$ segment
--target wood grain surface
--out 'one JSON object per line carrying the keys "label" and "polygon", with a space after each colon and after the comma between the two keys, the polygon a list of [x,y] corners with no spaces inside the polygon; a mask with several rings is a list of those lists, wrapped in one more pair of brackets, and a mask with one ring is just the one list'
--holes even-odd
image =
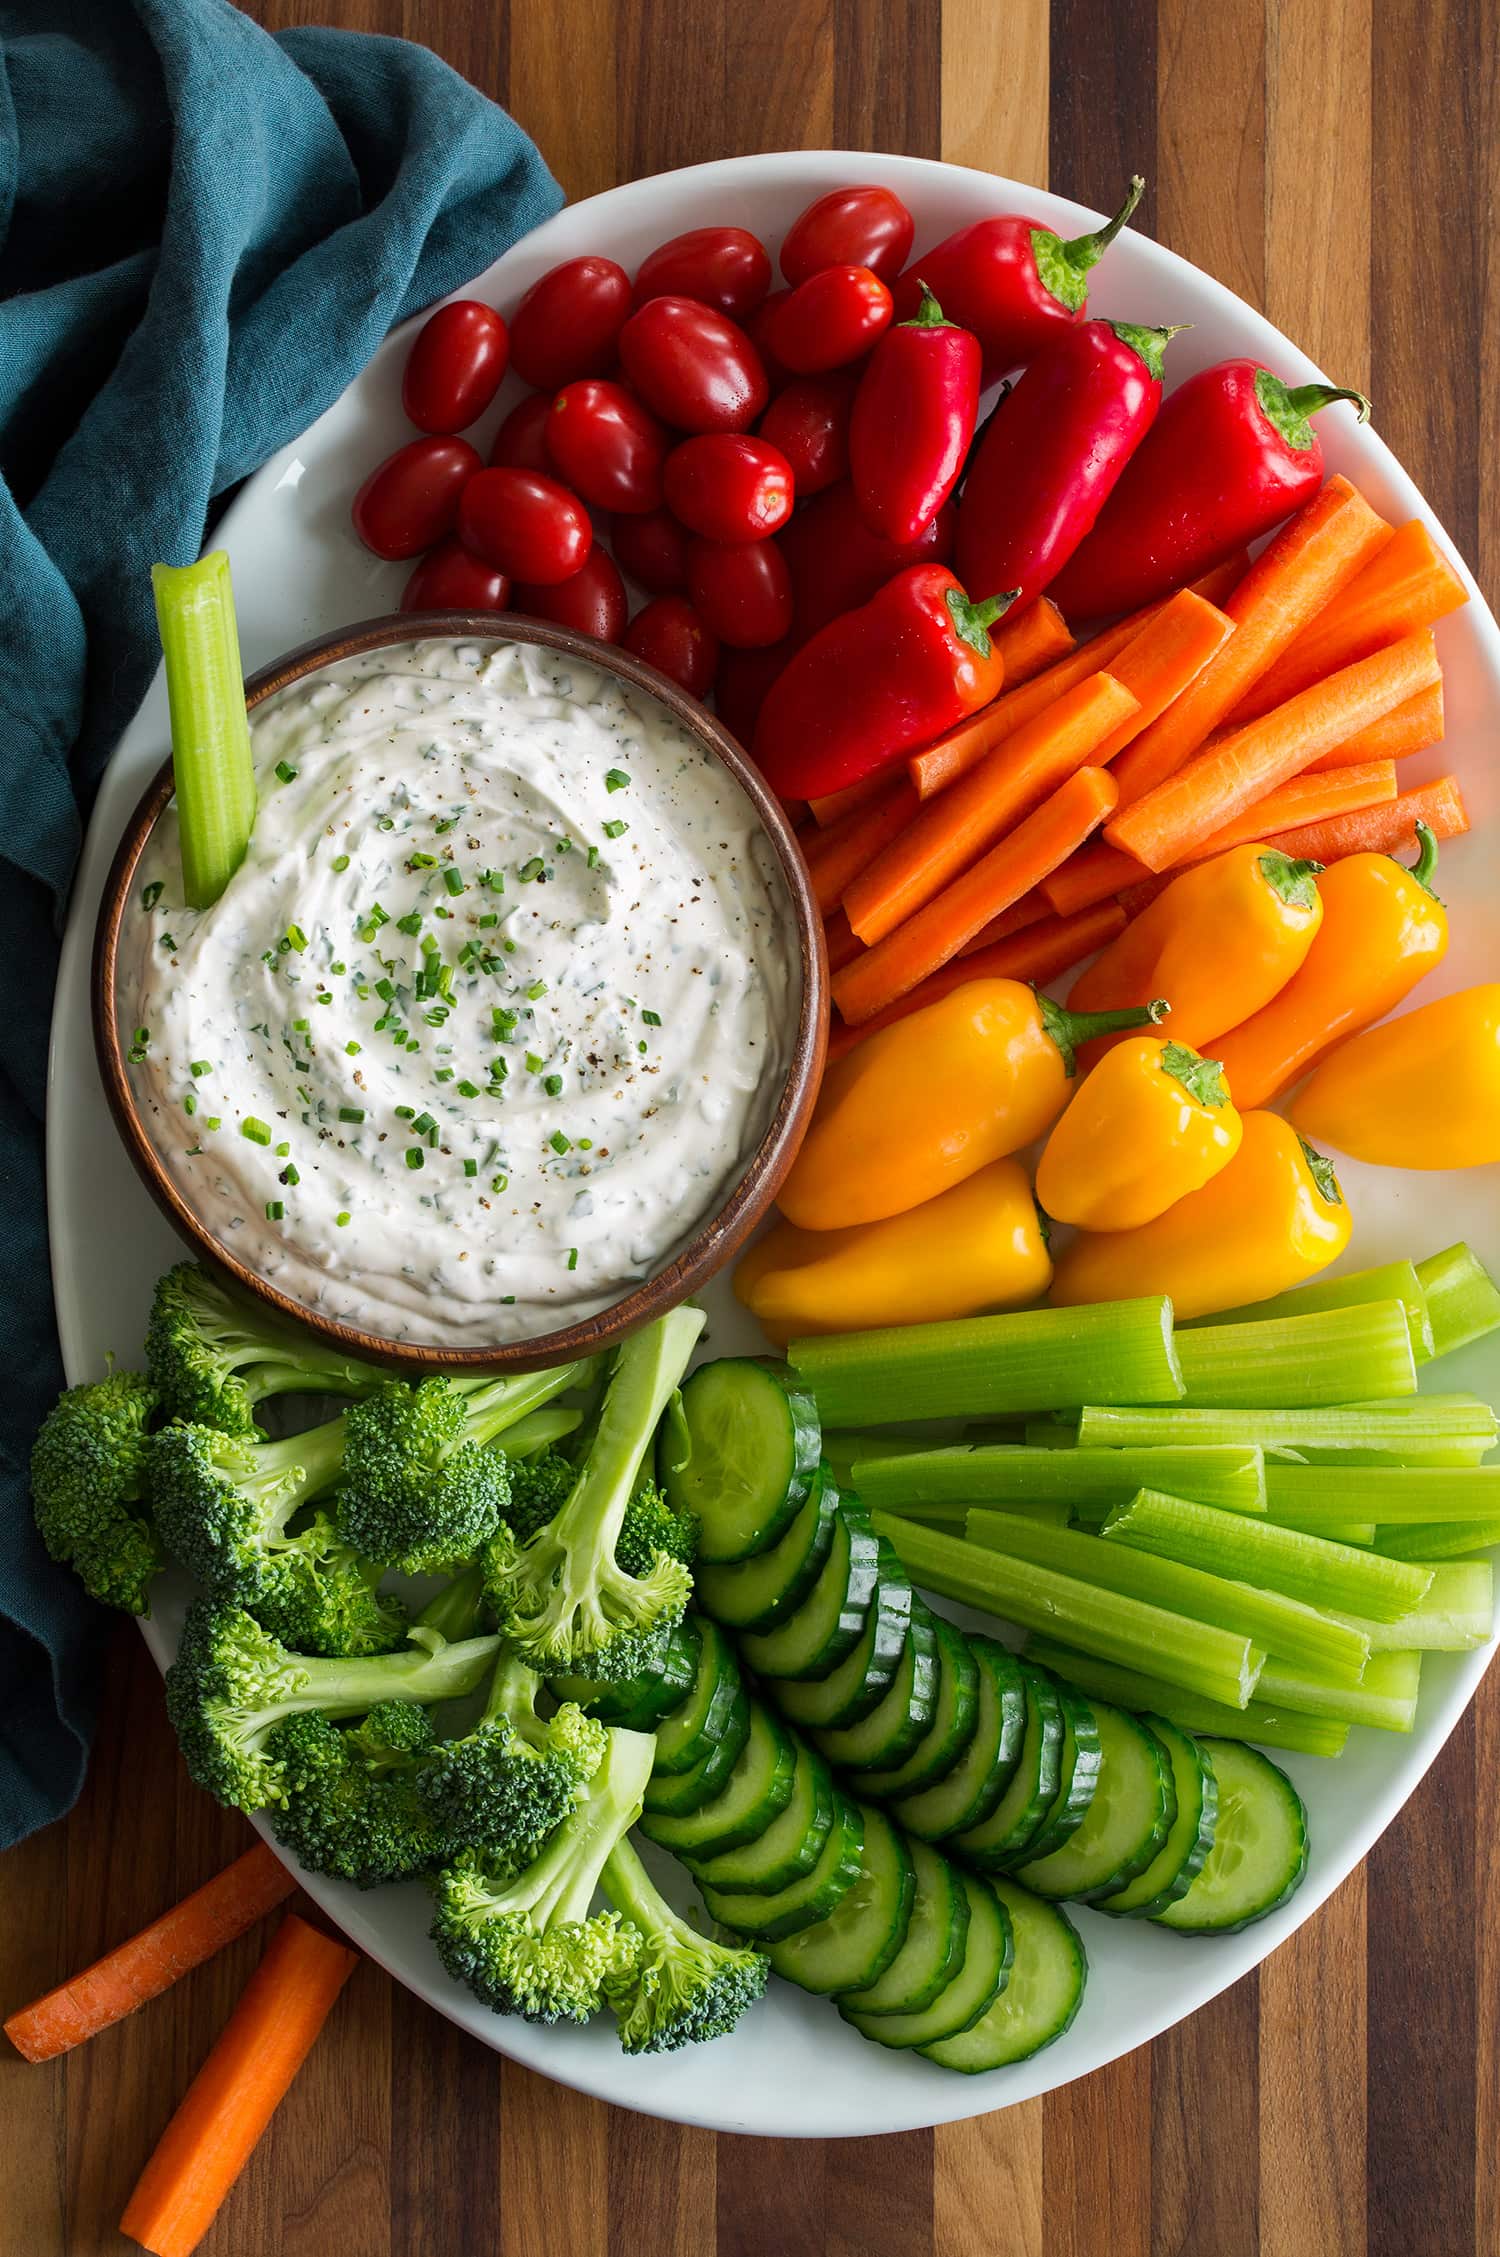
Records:
{"label": "wood grain surface", "polygon": [[[1051,2097],[930,2134],[833,2144],[717,2138],[608,2109],[502,2062],[364,1965],[204,2248],[218,2257],[1043,2257],[1500,2257],[1500,1672],[1488,1686],[1369,1863],[1259,1972],[1151,2047]],[[1500,577],[1500,266],[1500,10],[1486,0],[1013,0],[508,0],[255,0],[270,28],[310,19],[422,39],[520,116],[575,199],[627,178],[728,153],[816,144],[938,155],[1057,187],[1107,209],[1136,168],[1151,182],[1139,223],[1263,308],[1340,380],[1372,391],[1380,427],[1489,587]],[[13,2005],[71,1971],[227,1861],[247,1831],[185,1783],[144,1646],[123,1628],[113,1651],[108,1710],[87,1790],[75,1814],[0,1864],[0,1999]],[[114,2225],[141,2162],[255,1961],[254,1936],[63,2065],[0,2064],[0,2257],[84,2257],[126,2248]]]}

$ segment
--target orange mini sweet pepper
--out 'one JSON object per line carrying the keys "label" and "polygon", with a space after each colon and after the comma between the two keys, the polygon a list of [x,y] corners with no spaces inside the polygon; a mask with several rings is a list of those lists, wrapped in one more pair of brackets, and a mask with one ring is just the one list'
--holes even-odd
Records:
{"label": "orange mini sweet pepper", "polygon": [[1480,1166],[1500,1161],[1500,984],[1488,983],[1443,997],[1400,1018],[1365,1030],[1324,1059],[1288,1109],[1294,1126],[1363,1161],[1402,1168],[1432,1170]]}
{"label": "orange mini sweet pepper", "polygon": [[1135,1035],[1119,1042],[1086,1076],[1050,1136],[1037,1168],[1036,1194],[1047,1215],[1095,1231],[1129,1230],[1150,1221],[1230,1164],[1241,1143],[1241,1119],[1228,1097],[1218,1063],[1179,1043]]}

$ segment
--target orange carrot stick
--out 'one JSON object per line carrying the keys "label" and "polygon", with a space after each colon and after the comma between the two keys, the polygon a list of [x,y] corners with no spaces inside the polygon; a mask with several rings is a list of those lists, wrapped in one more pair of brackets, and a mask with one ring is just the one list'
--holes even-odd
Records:
{"label": "orange carrot stick", "polygon": [[1107,766],[1172,704],[1213,659],[1235,631],[1232,619],[1189,587],[1170,597],[1117,657],[1109,671],[1138,699],[1138,708],[1097,751],[1096,765]]}
{"label": "orange carrot stick", "polygon": [[1092,757],[1097,766],[1097,750],[1137,708],[1137,698],[1108,672],[1090,676],[1009,737],[996,751],[908,821],[879,856],[845,887],[843,902],[852,929],[868,946],[876,943],[919,910]]}
{"label": "orange carrot stick", "polygon": [[836,908],[825,920],[825,939],[830,970],[838,970],[862,953],[863,945],[852,931],[842,910]]}
{"label": "orange carrot stick", "polygon": [[126,2207],[119,2230],[158,2257],[189,2257],[208,2229],[318,2035],[359,1954],[293,1914],[287,1914],[225,2026],[163,2134]]}
{"label": "orange carrot stick", "polygon": [[1102,840],[1085,846],[1059,869],[1041,881],[1040,889],[1055,915],[1067,916],[1119,894],[1124,888],[1148,876],[1142,864]]}
{"label": "orange carrot stick", "polygon": [[7,2019],[3,2029],[19,2053],[32,2063],[51,2059],[77,2046],[155,1997],[263,1918],[298,1887],[294,1876],[264,1843],[260,1843],[148,1926],[79,1973]]}
{"label": "orange carrot stick", "polygon": [[1285,782],[1194,848],[1192,860],[1203,860],[1248,841],[1262,840],[1269,834],[1392,801],[1396,798],[1396,773],[1393,761],[1378,761],[1316,774],[1300,774]]}
{"label": "orange carrot stick", "polygon": [[1276,536],[1223,603],[1237,630],[1184,694],[1121,755],[1114,769],[1124,809],[1181,769],[1328,600],[1347,584],[1390,535],[1390,529],[1348,481],[1336,475]]}
{"label": "orange carrot stick", "polygon": [[1309,765],[1311,772],[1361,764],[1370,760],[1398,760],[1443,741],[1445,730],[1443,687],[1440,680]]}
{"label": "orange carrot stick", "polygon": [[1471,827],[1457,779],[1449,775],[1406,793],[1385,804],[1280,833],[1265,842],[1294,857],[1329,863],[1358,852],[1391,853],[1409,850],[1414,842],[1416,821],[1425,821],[1440,840],[1462,835]]}
{"label": "orange carrot stick", "polygon": [[1044,919],[986,948],[982,954],[966,954],[955,959],[875,1017],[857,1026],[835,1021],[829,1036],[828,1059],[831,1064],[865,1037],[935,1001],[970,980],[993,977],[1023,980],[1039,985],[1056,978],[1115,938],[1127,922],[1124,911],[1114,902],[1096,905],[1075,917]]}
{"label": "orange carrot stick", "polygon": [[849,883],[909,824],[919,809],[916,794],[903,774],[887,785],[883,795],[866,806],[852,809],[841,821],[803,843],[815,898],[825,916],[838,906]]}
{"label": "orange carrot stick", "polygon": [[844,1019],[854,1025],[874,1016],[952,959],[983,926],[1023,896],[1095,830],[1116,804],[1117,792],[1109,772],[1087,765],[1068,777],[1058,790],[954,883],[832,980],[834,999]]}
{"label": "orange carrot stick", "polygon": [[1049,914],[1048,903],[1039,885],[982,928],[960,953],[965,956],[973,954],[1047,918]]}
{"label": "orange carrot stick", "polygon": [[854,809],[868,805],[887,791],[892,780],[890,769],[886,768],[877,771],[838,791],[811,799],[807,804],[818,829],[828,828]]}
{"label": "orange carrot stick", "polygon": [[1401,526],[1349,583],[1326,605],[1239,702],[1230,717],[1235,726],[1263,714],[1330,673],[1435,622],[1466,602],[1466,591],[1448,559],[1441,554],[1424,522],[1415,519]]}
{"label": "orange carrot stick", "polygon": [[1071,652],[1077,641],[1055,603],[1044,595],[1015,612],[1009,613],[990,632],[992,645],[1002,658],[1004,687],[1015,688]]}
{"label": "orange carrot stick", "polygon": [[1106,829],[1109,842],[1159,872],[1191,856],[1206,839],[1324,753],[1440,678],[1432,631],[1423,630],[1384,650],[1345,668],[1224,739],[1133,804],[1122,807]]}

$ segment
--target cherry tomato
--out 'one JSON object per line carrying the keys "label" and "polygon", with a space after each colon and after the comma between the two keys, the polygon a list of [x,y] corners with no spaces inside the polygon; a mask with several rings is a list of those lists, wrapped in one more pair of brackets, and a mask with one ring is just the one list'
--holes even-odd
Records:
{"label": "cherry tomato", "polygon": [[693,605],[723,644],[740,648],[762,648],[782,640],[791,630],[793,605],[792,584],[786,560],[773,541],[754,541],[728,544],[699,539],[691,542],[688,553],[688,589]]}
{"label": "cherry tomato", "polygon": [[552,402],[546,429],[546,446],[553,465],[585,500],[602,509],[626,513],[656,509],[662,502],[662,467],[672,441],[659,421],[624,386],[605,379],[584,379],[565,387]]}
{"label": "cherry tomato", "polygon": [[668,241],[650,254],[637,273],[634,289],[637,307],[653,296],[670,295],[696,300],[740,320],[764,300],[772,278],[771,260],[757,237],[735,226],[697,228]]}
{"label": "cherry tomato", "polygon": [[687,439],[668,456],[664,476],[667,503],[675,516],[689,529],[712,541],[737,542],[761,540],[777,530],[790,516],[794,498],[794,478],[786,458],[762,440],[738,434],[716,433]]}
{"label": "cherry tomato", "polygon": [[623,571],[653,594],[677,593],[686,588],[688,534],[666,508],[654,511],[617,517],[611,522],[610,537],[615,558]]}
{"label": "cherry tomato", "polygon": [[614,561],[596,544],[579,570],[558,585],[517,584],[512,591],[512,608],[527,616],[552,621],[606,642],[618,642],[627,621],[628,605],[623,582]]}
{"label": "cherry tomato", "polygon": [[849,429],[856,382],[850,371],[835,371],[825,376],[796,379],[777,395],[762,417],[756,434],[777,448],[792,466],[798,500],[810,497],[847,475]]}
{"label": "cherry tomato", "polygon": [[553,467],[546,447],[545,430],[553,399],[545,393],[535,393],[522,400],[502,421],[491,449],[489,460],[492,466],[513,467],[548,473]]}
{"label": "cherry tomato", "polygon": [[867,268],[889,283],[894,281],[907,259],[914,236],[914,217],[897,196],[884,186],[867,185],[832,191],[812,203],[795,219],[783,242],[780,254],[781,271],[793,287],[829,267],[851,265]]}
{"label": "cherry tomato", "polygon": [[351,513],[356,534],[376,555],[391,560],[410,558],[430,548],[454,529],[465,484],[483,465],[474,447],[454,436],[431,436],[411,441],[391,454],[368,476],[355,497]]}
{"label": "cherry tomato", "polygon": [[458,300],[440,307],[424,324],[413,343],[403,376],[402,399],[405,414],[423,431],[436,434],[456,432],[476,420],[490,404],[504,376],[509,354],[508,333],[502,317],[492,308],[476,300]]}
{"label": "cherry tomato", "polygon": [[502,571],[468,551],[455,536],[448,536],[423,558],[405,586],[399,608],[403,611],[453,612],[502,611],[510,607],[511,583]]}
{"label": "cherry tomato", "polygon": [[620,334],[619,353],[624,373],[643,401],[675,428],[692,433],[747,430],[766,405],[770,388],[761,359],[747,333],[712,308],[685,297],[658,296],[639,308]]}
{"label": "cherry tomato", "polygon": [[510,321],[511,363],[526,382],[543,391],[553,391],[581,377],[605,374],[613,364],[616,339],[631,310],[631,284],[623,268],[608,258],[589,256],[567,261],[542,276],[523,297]]}
{"label": "cherry tomato", "polygon": [[631,621],[623,637],[623,646],[698,697],[706,696],[714,679],[720,653],[717,638],[688,601],[677,595],[665,595],[650,602]]}
{"label": "cherry tomato", "polygon": [[792,372],[777,358],[769,343],[769,331],[779,309],[791,296],[790,289],[778,289],[770,294],[745,324],[747,331],[761,356],[773,393],[784,387],[791,379]]}
{"label": "cherry tomato", "polygon": [[556,585],[582,568],[592,545],[592,526],[585,507],[566,487],[544,474],[505,467],[491,467],[472,477],[464,490],[459,513],[459,532],[464,544],[514,578],[531,584]]}
{"label": "cherry tomato", "polygon": [[790,638],[771,646],[757,649],[736,649],[728,646],[722,651],[715,681],[715,706],[721,720],[742,745],[749,748],[761,706],[771,686],[793,656],[796,646]]}
{"label": "cherry tomato", "polygon": [[892,320],[893,300],[888,286],[867,268],[847,264],[821,269],[792,290],[790,297],[780,306],[768,329],[772,349],[785,366],[796,373],[818,373],[849,364],[870,349]]}

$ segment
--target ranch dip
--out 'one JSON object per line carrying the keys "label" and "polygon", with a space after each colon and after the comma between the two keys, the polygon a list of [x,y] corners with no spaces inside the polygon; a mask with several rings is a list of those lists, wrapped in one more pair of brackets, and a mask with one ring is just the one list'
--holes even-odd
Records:
{"label": "ranch dip", "polygon": [[225,1248],[305,1308],[410,1343],[475,1348],[534,1336],[609,1305],[663,1267],[725,1201],[768,1126],[783,1084],[801,998],[791,905],[771,844],[738,784],[652,699],[565,655],[507,642],[427,640],[346,659],[290,687],[251,717],[260,806],[247,858],[215,906],[199,914],[182,906],[174,805],[158,825],[126,911],[120,960],[122,1030],[142,1119],[182,1196]]}

